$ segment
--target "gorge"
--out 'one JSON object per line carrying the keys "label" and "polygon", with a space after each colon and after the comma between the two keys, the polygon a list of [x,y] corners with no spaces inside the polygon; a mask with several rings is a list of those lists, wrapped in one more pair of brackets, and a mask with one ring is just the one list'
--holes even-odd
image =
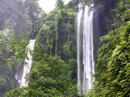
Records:
{"label": "gorge", "polygon": [[[130,29],[130,0],[62,0],[53,0],[57,2],[45,0],[0,0],[0,97],[130,97]],[[46,7],[48,8],[52,8],[51,3],[55,4],[55,8],[51,10],[46,11],[42,8]]]}

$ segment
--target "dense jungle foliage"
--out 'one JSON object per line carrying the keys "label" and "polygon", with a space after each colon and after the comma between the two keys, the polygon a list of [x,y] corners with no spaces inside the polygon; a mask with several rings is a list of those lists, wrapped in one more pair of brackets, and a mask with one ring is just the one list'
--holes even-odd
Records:
{"label": "dense jungle foliage", "polygon": [[130,97],[130,55],[130,0],[119,0],[119,1],[115,3],[111,9],[108,9],[111,11],[107,14],[111,14],[108,16],[106,16],[106,23],[109,23],[107,27],[106,27],[108,32],[106,35],[101,37],[100,42],[100,47],[98,51],[98,55],[96,67],[96,75],[95,73],[96,80],[93,88],[87,96],[88,97]]}
{"label": "dense jungle foliage", "polygon": [[[76,47],[77,42],[76,35],[77,35],[76,28],[76,23],[75,21],[78,10],[78,4],[81,2],[89,2],[92,0],[71,0],[68,4],[64,4],[63,0],[57,0],[56,7],[50,13],[46,13],[40,8],[38,4],[38,0],[0,0],[0,97],[130,97],[130,0],[94,0],[95,7],[99,15],[98,18],[99,24],[100,45],[96,54],[96,67],[95,80],[93,88],[87,94],[82,96],[77,94],[77,57]],[[27,87],[18,88],[19,84],[17,82],[15,78],[15,73],[19,71],[23,66],[26,55],[26,46],[31,38],[36,40],[34,51],[32,52],[33,60],[33,65],[30,73],[28,74],[27,79],[29,83]]]}
{"label": "dense jungle foliage", "polygon": [[[17,87],[16,81],[15,78],[15,74],[17,70],[17,68],[21,68],[23,65],[24,60],[26,56],[25,54],[26,46],[28,43],[29,37],[31,37],[33,32],[34,33],[35,33],[39,27],[38,25],[40,25],[40,19],[37,15],[41,14],[41,10],[36,2],[36,0],[26,0],[26,2],[15,0],[0,0],[0,97],[8,91],[12,89]],[[38,26],[35,26],[36,25]]]}
{"label": "dense jungle foliage", "polygon": [[[36,0],[35,2],[31,1],[30,2],[31,6],[33,4],[35,5],[31,8],[36,8],[34,12],[33,10],[30,17],[31,19],[31,28],[32,26],[30,33],[31,33],[31,37],[29,38],[33,39],[35,37],[36,40],[35,47],[33,54],[33,66],[30,74],[29,75],[28,79],[30,82],[28,86],[29,87],[15,89],[11,91],[6,94],[6,97],[19,97],[17,96],[24,97],[61,97],[66,96],[70,97],[78,95],[77,94],[77,88],[76,83],[77,85],[76,78],[76,49],[76,37],[75,24],[75,20],[77,8],[76,6],[71,7],[72,4],[64,5],[64,3],[62,0],[58,0],[57,3],[56,8],[48,14],[44,12],[38,13],[38,14],[43,16],[39,18],[33,22],[32,18],[36,19],[34,18],[38,16],[33,16],[31,15],[36,13],[40,10],[36,10],[38,6],[37,5]],[[16,66],[16,67],[21,68],[20,66]],[[28,34],[26,37],[27,37],[28,40]]]}

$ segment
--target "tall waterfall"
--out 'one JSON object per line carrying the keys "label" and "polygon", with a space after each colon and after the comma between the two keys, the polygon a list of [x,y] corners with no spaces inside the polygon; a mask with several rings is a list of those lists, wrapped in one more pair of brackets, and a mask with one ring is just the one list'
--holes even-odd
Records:
{"label": "tall waterfall", "polygon": [[94,51],[93,34],[93,20],[94,12],[93,5],[89,6],[87,6],[80,8],[80,9],[78,13],[77,20],[77,25],[78,23],[77,28],[77,55],[78,71],[78,90],[79,94],[84,94],[89,91],[89,89],[93,88],[92,87],[92,84],[94,80],[93,73],[94,75]]}
{"label": "tall waterfall", "polygon": [[22,71],[22,73],[23,71],[22,76],[18,76],[20,75],[16,73],[15,77],[18,82],[20,85],[20,87],[25,86],[29,85],[28,84],[28,81],[26,80],[26,76],[29,72],[30,74],[30,72],[32,65],[32,57],[31,52],[33,51],[35,43],[35,40],[30,40],[29,44],[27,46],[27,58],[25,59],[24,66]]}

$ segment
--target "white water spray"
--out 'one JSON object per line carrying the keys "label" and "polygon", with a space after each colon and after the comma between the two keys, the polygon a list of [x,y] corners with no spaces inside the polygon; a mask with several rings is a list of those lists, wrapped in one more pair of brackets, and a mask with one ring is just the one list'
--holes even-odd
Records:
{"label": "white water spray", "polygon": [[78,90],[79,94],[84,94],[89,91],[89,89],[93,88],[92,87],[92,84],[94,80],[93,73],[94,75],[94,51],[93,34],[93,12],[94,14],[93,9],[93,4],[91,7],[88,6],[84,6],[86,7],[80,9],[78,13],[78,18],[77,18],[78,23],[77,28],[77,55],[78,71]]}
{"label": "white water spray", "polygon": [[16,73],[15,77],[18,82],[20,85],[20,87],[27,86],[28,85],[28,81],[26,79],[27,74],[31,72],[30,71],[32,66],[32,56],[31,52],[33,51],[35,43],[35,40],[30,40],[29,44],[27,46],[27,59],[26,57],[23,69],[23,72],[21,77],[18,77],[20,76]]}

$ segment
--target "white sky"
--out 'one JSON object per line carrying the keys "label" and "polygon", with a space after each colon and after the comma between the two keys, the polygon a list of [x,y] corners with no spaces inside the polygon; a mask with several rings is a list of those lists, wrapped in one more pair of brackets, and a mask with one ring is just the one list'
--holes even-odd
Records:
{"label": "white sky", "polygon": [[[48,13],[49,12],[53,9],[55,8],[56,2],[58,0],[39,0],[39,4],[42,8],[44,11]],[[71,0],[63,0],[65,3],[66,4]]]}

